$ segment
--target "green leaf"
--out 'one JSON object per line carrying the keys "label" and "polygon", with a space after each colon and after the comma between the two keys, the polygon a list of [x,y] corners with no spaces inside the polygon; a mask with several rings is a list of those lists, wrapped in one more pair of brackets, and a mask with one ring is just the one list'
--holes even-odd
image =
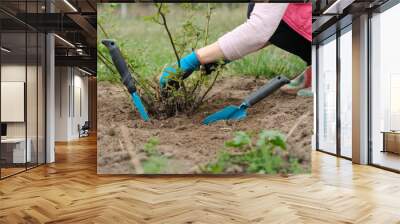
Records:
{"label": "green leaf", "polygon": [[268,142],[274,145],[275,146],[279,147],[282,149],[286,149],[286,140],[285,136],[281,133],[280,132],[271,130],[267,131],[263,130],[259,135],[259,139],[257,143],[258,146],[264,145]]}
{"label": "green leaf", "polygon": [[256,145],[251,144],[252,140],[250,134],[240,131],[235,133],[234,139],[225,142],[225,146],[242,149],[246,148],[240,154],[236,151],[232,153],[228,151],[221,151],[218,155],[216,161],[203,166],[202,171],[208,173],[221,173],[227,170],[231,166],[240,166],[249,173],[271,174],[284,173],[298,173],[303,172],[302,168],[295,158],[286,157],[284,153],[276,153],[274,149],[278,147],[282,149],[286,148],[285,136],[277,131],[261,131],[258,136],[258,140]]}
{"label": "green leaf", "polygon": [[145,174],[157,174],[161,173],[166,169],[168,161],[167,158],[160,156],[151,156],[143,162],[143,169]]}
{"label": "green leaf", "polygon": [[225,142],[225,146],[228,147],[242,148],[243,146],[250,145],[251,143],[251,139],[249,135],[245,132],[241,131],[235,133],[235,138],[234,136],[233,140],[227,141]]}
{"label": "green leaf", "polygon": [[303,170],[299,163],[297,158],[291,158],[293,157],[289,158],[289,172],[292,173],[296,174],[304,172],[303,171]]}
{"label": "green leaf", "polygon": [[120,3],[111,3],[109,4],[110,8],[114,8],[119,7]]}
{"label": "green leaf", "polygon": [[144,144],[144,150],[148,156],[159,155],[159,153],[156,147],[158,146],[159,142],[157,138],[152,137],[152,138],[149,139],[147,143]]}

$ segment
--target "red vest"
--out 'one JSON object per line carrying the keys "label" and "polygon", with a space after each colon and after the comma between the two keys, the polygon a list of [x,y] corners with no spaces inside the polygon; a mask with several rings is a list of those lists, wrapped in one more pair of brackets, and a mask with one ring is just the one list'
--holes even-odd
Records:
{"label": "red vest", "polygon": [[283,20],[294,30],[306,39],[310,41],[311,43],[312,39],[312,4],[311,2],[309,3],[289,3],[289,4],[283,17]]}

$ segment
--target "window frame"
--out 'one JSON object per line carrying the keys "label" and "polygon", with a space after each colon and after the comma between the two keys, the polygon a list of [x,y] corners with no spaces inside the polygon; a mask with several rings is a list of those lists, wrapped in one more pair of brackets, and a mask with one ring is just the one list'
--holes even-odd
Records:
{"label": "window frame", "polygon": [[[342,155],[341,151],[341,130],[340,105],[341,101],[340,92],[341,70],[340,61],[341,60],[340,53],[340,40],[341,36],[348,32],[351,32],[352,23],[349,23],[331,35],[321,40],[315,44],[316,46],[315,56],[316,58],[316,76],[315,74],[316,80],[316,107],[316,151],[322,152],[331,155],[348,160],[352,160],[353,158]],[[336,66],[336,152],[334,153],[328,151],[320,148],[319,137],[320,132],[319,127],[319,104],[320,106],[318,90],[320,85],[319,74],[319,49],[321,44],[330,42],[331,41],[336,41],[336,62],[335,60]]]}
{"label": "window frame", "polygon": [[400,173],[400,169],[396,169],[379,164],[373,162],[373,136],[372,117],[373,119],[372,106],[373,105],[372,98],[373,91],[372,84],[372,63],[373,65],[372,57],[373,51],[372,47],[373,47],[372,23],[373,15],[376,14],[381,14],[399,4],[400,4],[400,0],[388,0],[383,4],[378,7],[368,11],[368,30],[367,34],[368,42],[368,66],[367,73],[368,81],[368,154],[368,165],[379,168],[385,170],[397,173]]}

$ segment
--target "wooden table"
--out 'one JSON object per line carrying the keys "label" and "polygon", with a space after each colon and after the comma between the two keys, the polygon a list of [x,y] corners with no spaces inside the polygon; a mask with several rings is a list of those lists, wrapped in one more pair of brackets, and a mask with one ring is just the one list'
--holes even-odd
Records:
{"label": "wooden table", "polygon": [[380,133],[383,133],[383,151],[381,152],[390,152],[398,154],[400,154],[400,131],[384,131]]}

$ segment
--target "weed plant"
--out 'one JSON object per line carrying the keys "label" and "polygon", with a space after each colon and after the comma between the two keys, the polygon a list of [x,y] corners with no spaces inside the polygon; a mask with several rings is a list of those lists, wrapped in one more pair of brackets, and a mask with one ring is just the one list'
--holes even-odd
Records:
{"label": "weed plant", "polygon": [[[276,131],[267,131],[263,130],[258,134],[258,138],[256,139],[250,134],[242,131],[236,132],[233,139],[225,142],[224,149],[220,151],[215,161],[200,167],[203,173],[219,174],[233,172],[259,173],[264,174],[276,174],[301,173],[303,171],[297,159],[290,156],[287,151],[286,140],[284,135]],[[236,166],[236,171],[231,168]]]}
{"label": "weed plant", "polygon": [[146,144],[144,145],[143,150],[146,154],[146,158],[141,163],[143,167],[143,170],[145,174],[158,174],[162,173],[167,169],[168,163],[168,158],[164,156],[158,151],[157,146],[159,145],[159,141],[155,138],[150,138]]}

